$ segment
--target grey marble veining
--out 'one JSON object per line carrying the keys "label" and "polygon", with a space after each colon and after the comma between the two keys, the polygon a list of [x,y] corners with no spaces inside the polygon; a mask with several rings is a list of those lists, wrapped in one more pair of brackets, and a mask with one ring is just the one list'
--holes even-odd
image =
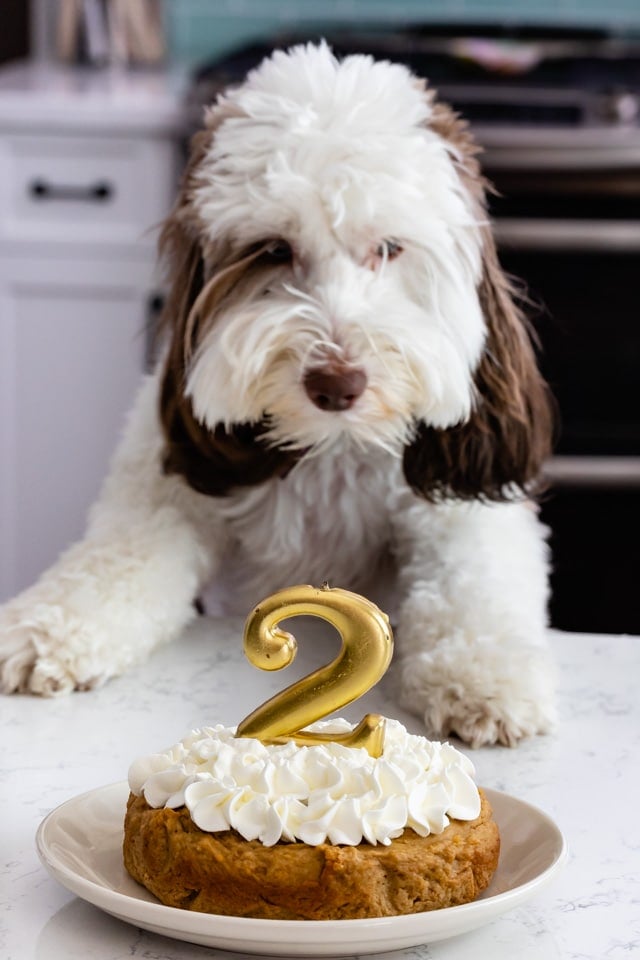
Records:
{"label": "grey marble veining", "polygon": [[[51,879],[38,860],[33,839],[40,820],[63,801],[101,785],[125,779],[129,764],[136,756],[170,745],[189,729],[214,722],[236,723],[268,696],[332,657],[336,642],[311,626],[305,631],[296,663],[283,674],[264,674],[251,667],[241,653],[241,621],[200,619],[179,643],[157,652],[151,661],[100,690],[49,701],[25,697],[0,698],[2,741],[0,784],[4,809],[0,871],[0,960],[123,960],[134,956],[146,960],[194,960],[239,956],[151,934],[115,919],[75,897]],[[441,942],[378,955],[393,960],[625,960],[640,956],[640,700],[637,691],[640,674],[640,638],[553,634],[560,675],[560,724],[555,734],[530,740],[511,750],[499,747],[470,751],[480,783],[533,803],[553,818],[568,839],[570,854],[565,870],[535,898],[475,931]],[[397,707],[392,672],[374,690],[342,713],[355,720],[371,709],[402,720],[414,732],[421,732],[420,721]]]}

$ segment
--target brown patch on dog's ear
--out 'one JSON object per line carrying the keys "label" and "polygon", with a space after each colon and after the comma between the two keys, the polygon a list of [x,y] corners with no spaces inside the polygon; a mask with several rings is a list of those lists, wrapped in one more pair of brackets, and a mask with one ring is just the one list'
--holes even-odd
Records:
{"label": "brown patch on dog's ear", "polygon": [[[447,429],[438,429],[423,422],[418,423],[413,441],[405,448],[403,462],[406,480],[419,495],[431,500],[447,497],[499,501],[512,499],[519,493],[531,494],[541,489],[540,474],[543,463],[551,453],[553,426],[551,395],[539,371],[527,323],[514,301],[513,291],[499,264],[490,226],[482,226],[482,250],[483,266],[478,295],[487,327],[487,336],[482,356],[474,377],[476,395],[474,408],[468,420]],[[485,182],[481,176],[477,159],[478,149],[465,124],[445,105],[435,104],[431,126],[454,146],[458,172],[468,192],[478,222],[486,222]]]}
{"label": "brown patch on dog's ear", "polygon": [[531,495],[541,490],[540,471],[551,450],[553,416],[549,391],[537,367],[534,351],[525,323],[513,301],[508,282],[499,268],[492,245],[485,253],[485,266],[478,293],[488,329],[487,341],[475,375],[476,399],[474,409],[467,421],[446,429],[438,429],[421,422],[417,426],[414,440],[405,448],[403,463],[406,480],[416,492],[430,500],[446,497],[499,501],[512,499],[519,494]]}
{"label": "brown patch on dog's ear", "polygon": [[175,372],[168,366],[162,386],[161,407],[166,441],[163,465],[164,473],[181,475],[195,491],[210,496],[224,496],[236,488],[257,485],[275,476],[285,476],[301,456],[301,452],[285,451],[271,446],[262,439],[268,428],[267,422],[237,424],[227,429],[220,423],[211,431],[194,418],[190,400],[184,397],[182,390],[174,381]]}
{"label": "brown patch on dog's ear", "polygon": [[202,245],[201,229],[193,204],[193,194],[197,184],[197,171],[205,159],[217,126],[227,115],[224,105],[208,113],[206,129],[196,134],[192,141],[190,158],[183,176],[177,201],[161,232],[160,252],[167,265],[167,295],[160,328],[168,340],[160,397],[160,417],[165,437],[163,464],[164,472],[182,475],[192,488],[203,494],[221,497],[237,487],[259,484],[274,476],[284,476],[300,457],[302,452],[284,451],[269,445],[264,439],[268,426],[267,422],[238,424],[228,428],[219,423],[212,430],[195,417],[190,398],[184,394],[187,377],[187,365],[200,340],[203,326],[231,293],[250,263],[261,254],[258,249],[237,261],[229,253],[207,251],[206,269]]}
{"label": "brown patch on dog's ear", "polygon": [[176,201],[162,228],[159,241],[159,253],[165,269],[166,296],[158,331],[160,338],[168,338],[171,353],[176,349],[183,338],[185,322],[204,282],[204,264],[197,221],[193,213],[192,202],[194,187],[194,174],[202,162],[211,143],[212,133],[208,130],[202,130],[195,134],[191,141],[190,156],[182,177]]}
{"label": "brown patch on dog's ear", "polygon": [[428,125],[430,129],[439,135],[451,148],[451,158],[470,199],[477,215],[486,218],[486,208],[485,191],[492,189],[489,183],[483,176],[479,160],[482,149],[472,135],[468,122],[444,103],[433,100],[433,93],[425,86],[425,94],[431,105],[431,114]]}

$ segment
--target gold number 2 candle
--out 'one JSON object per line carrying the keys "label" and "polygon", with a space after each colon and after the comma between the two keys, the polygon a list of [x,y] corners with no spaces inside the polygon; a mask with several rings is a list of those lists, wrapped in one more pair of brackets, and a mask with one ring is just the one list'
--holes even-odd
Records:
{"label": "gold number 2 candle", "polygon": [[342,648],[335,659],[299,680],[259,706],[238,725],[236,736],[257,738],[266,742],[281,742],[289,740],[308,745],[331,741],[354,747],[364,747],[374,757],[381,755],[384,741],[384,718],[377,714],[367,714],[354,730],[345,734],[316,733],[302,729],[359,698],[381,679],[389,666],[393,650],[393,640],[388,617],[371,602],[360,595],[338,588],[299,585],[277,592],[260,603],[247,618],[244,634],[244,650],[251,663],[263,670],[279,670],[289,665],[296,655],[297,643],[294,635],[278,628],[282,620],[301,615],[318,617],[332,623],[342,638]]}

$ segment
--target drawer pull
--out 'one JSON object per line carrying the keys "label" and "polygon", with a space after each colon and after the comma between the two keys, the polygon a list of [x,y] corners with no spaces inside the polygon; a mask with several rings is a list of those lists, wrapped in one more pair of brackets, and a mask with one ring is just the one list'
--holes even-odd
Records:
{"label": "drawer pull", "polygon": [[27,190],[32,197],[38,200],[59,200],[103,203],[112,199],[115,192],[113,186],[109,182],[101,181],[88,185],[70,185],[50,183],[40,178],[31,182]]}

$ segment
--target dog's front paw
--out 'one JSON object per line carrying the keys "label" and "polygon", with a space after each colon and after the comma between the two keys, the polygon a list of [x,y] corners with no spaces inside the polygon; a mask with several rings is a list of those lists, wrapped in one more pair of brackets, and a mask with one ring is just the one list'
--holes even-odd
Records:
{"label": "dog's front paw", "polygon": [[0,608],[0,688],[3,693],[28,692],[44,696],[55,696],[69,693],[75,689],[87,689],[101,682],[101,677],[86,678],[81,675],[80,663],[74,663],[73,644],[64,640],[65,634],[69,639],[73,634],[73,624],[64,622],[61,607],[45,604],[25,604],[20,597]]}
{"label": "dog's front paw", "polygon": [[537,705],[531,701],[505,702],[490,696],[486,698],[469,696],[449,689],[444,695],[430,703],[424,711],[425,726],[440,738],[455,735],[474,748],[494,744],[514,747],[523,739],[551,729],[551,716],[547,717],[541,715]]}
{"label": "dog's front paw", "polygon": [[29,692],[46,696],[53,696],[68,693],[75,688],[76,683],[71,671],[53,656],[41,656],[38,651],[50,645],[50,640],[45,623],[46,619],[36,607],[30,616],[18,607],[8,604],[0,610],[0,686],[3,693]]}
{"label": "dog's front paw", "polygon": [[409,657],[401,664],[400,673],[402,699],[409,709],[423,717],[428,734],[442,738],[454,734],[474,748],[491,744],[514,746],[522,739],[552,730],[555,722],[554,672],[546,648],[519,646],[507,649],[487,639],[478,641],[472,647],[457,651],[454,644],[446,644],[433,650]]}
{"label": "dog's front paw", "polygon": [[5,694],[27,689],[29,680],[37,657],[36,649],[30,630],[24,628],[16,611],[12,611],[10,604],[0,608],[0,687]]}

